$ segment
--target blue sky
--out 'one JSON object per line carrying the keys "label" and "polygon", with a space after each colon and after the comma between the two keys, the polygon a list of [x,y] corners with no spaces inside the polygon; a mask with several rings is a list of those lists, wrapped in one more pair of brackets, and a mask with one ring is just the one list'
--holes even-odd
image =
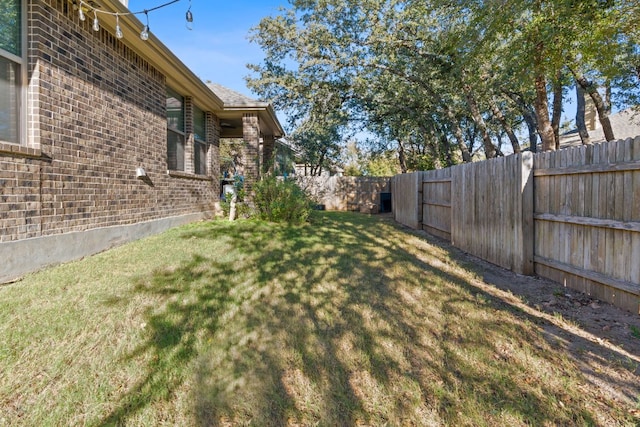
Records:
{"label": "blue sky", "polygon": [[[210,80],[223,85],[250,97],[257,98],[246,86],[245,77],[250,73],[245,64],[258,63],[263,59],[263,54],[259,47],[248,40],[250,29],[258,24],[263,17],[277,15],[279,7],[289,7],[289,0],[191,0],[191,8],[194,18],[191,31],[186,28],[185,14],[190,4],[189,0],[180,0],[175,3],[149,13],[149,24],[152,33],[158,38],[199,77],[204,81]],[[168,2],[171,0],[129,0],[129,9],[133,12],[150,9]],[[575,104],[572,89],[564,105],[563,120],[575,118]],[[138,19],[145,22],[145,15],[137,15]],[[284,124],[286,120],[279,114],[280,121]],[[521,137],[522,142],[527,138]],[[136,35],[124,35],[130,37]]]}
{"label": "blue sky", "polygon": [[[148,13],[150,30],[158,38],[199,77],[204,81],[210,80],[251,97],[258,98],[246,86],[244,79],[249,73],[246,63],[259,63],[264,56],[257,45],[248,41],[249,30],[258,24],[262,17],[277,14],[279,6],[288,7],[288,0],[191,0],[191,9],[194,19],[191,31],[186,28],[185,14],[189,6],[189,0],[181,0],[176,3]],[[170,0],[129,0],[129,9],[134,12],[153,8]],[[136,15],[140,21],[145,22],[145,15]]]}

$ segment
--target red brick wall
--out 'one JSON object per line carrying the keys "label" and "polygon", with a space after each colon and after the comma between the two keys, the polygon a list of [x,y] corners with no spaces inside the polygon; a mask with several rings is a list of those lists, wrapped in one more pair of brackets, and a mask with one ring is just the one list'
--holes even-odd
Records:
{"label": "red brick wall", "polygon": [[[28,53],[29,103],[27,147],[16,147],[0,143],[0,242],[115,225],[121,225],[199,212],[212,213],[213,205],[218,199],[217,180],[186,173],[167,174],[166,154],[165,76],[105,30],[92,32],[90,19],[81,23],[67,0],[48,0],[28,3],[29,49]],[[136,177],[136,167],[144,167],[149,178],[144,181]],[[208,114],[212,129],[217,121],[214,114]],[[211,132],[212,138],[217,138],[218,132]],[[208,171],[218,174],[213,167]],[[20,151],[10,155],[9,150]]]}

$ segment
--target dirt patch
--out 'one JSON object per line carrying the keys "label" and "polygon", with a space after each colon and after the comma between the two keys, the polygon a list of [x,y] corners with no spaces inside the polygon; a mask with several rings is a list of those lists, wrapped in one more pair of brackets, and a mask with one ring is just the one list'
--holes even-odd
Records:
{"label": "dirt patch", "polygon": [[628,408],[629,413],[635,416],[640,426],[640,316],[626,311],[607,303],[543,278],[519,275],[463,252],[444,241],[424,233],[430,241],[436,240],[440,246],[447,248],[453,257],[466,264],[471,264],[481,280],[476,281],[473,285],[503,301],[508,307],[527,317],[540,326],[546,338],[554,347],[563,348],[584,374],[587,382],[585,392],[608,396]]}

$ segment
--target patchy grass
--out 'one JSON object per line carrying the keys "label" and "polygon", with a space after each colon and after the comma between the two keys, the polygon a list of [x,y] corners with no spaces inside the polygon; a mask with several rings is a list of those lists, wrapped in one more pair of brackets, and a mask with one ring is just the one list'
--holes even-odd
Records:
{"label": "patchy grass", "polygon": [[442,248],[381,218],[348,213],[322,213],[309,225],[297,227],[249,221],[192,224],[82,260],[25,277],[22,281],[0,288],[0,425],[329,425],[634,425],[626,409],[589,386],[559,343],[547,341],[537,319],[472,285],[479,280],[470,265],[463,265]]}

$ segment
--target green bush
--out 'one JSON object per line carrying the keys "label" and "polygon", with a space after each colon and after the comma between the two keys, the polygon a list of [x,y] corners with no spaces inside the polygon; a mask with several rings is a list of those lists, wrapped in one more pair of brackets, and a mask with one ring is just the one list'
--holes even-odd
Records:
{"label": "green bush", "polygon": [[272,176],[267,176],[254,185],[254,204],[257,217],[261,219],[273,222],[285,222],[295,224],[299,224],[307,221],[313,209],[314,204],[308,194],[303,190],[292,180],[283,179]]}

